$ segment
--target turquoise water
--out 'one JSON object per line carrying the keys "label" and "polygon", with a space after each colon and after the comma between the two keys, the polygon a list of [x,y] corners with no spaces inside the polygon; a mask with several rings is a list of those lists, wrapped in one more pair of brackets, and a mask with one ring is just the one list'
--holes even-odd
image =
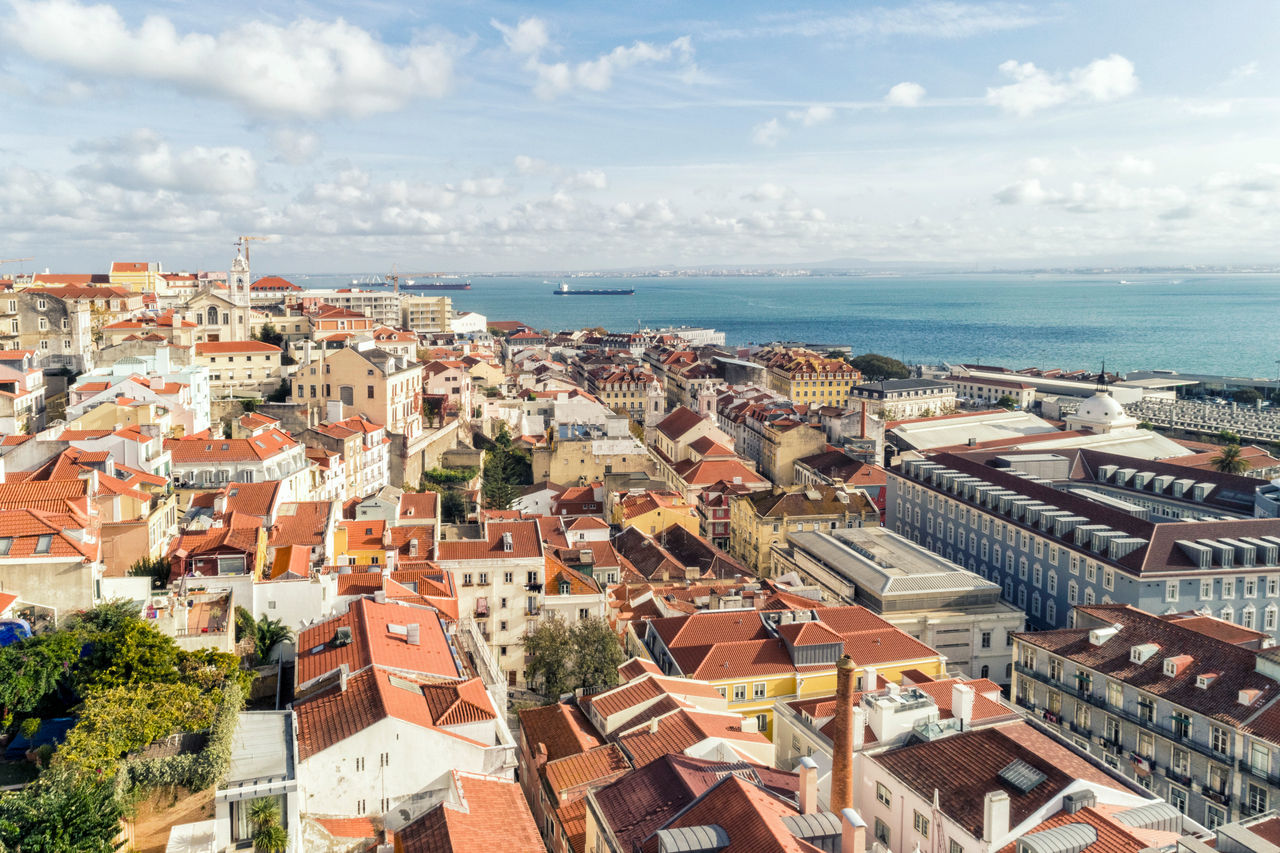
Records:
{"label": "turquoise water", "polygon": [[[712,326],[725,332],[730,345],[789,340],[852,345],[854,352],[877,351],[911,362],[963,361],[1019,366],[1094,368],[1105,358],[1109,371],[1159,368],[1275,378],[1280,351],[1280,275],[1129,275],[1122,276],[976,275],[879,277],[838,276],[793,278],[594,278],[569,280],[576,287],[635,287],[632,297],[555,297],[542,278],[474,277],[472,290],[450,292],[455,310],[474,310],[493,320],[520,320],[536,328],[553,330],[597,326],[618,330],[683,324]],[[312,276],[297,283],[314,287],[336,285],[338,277]]]}

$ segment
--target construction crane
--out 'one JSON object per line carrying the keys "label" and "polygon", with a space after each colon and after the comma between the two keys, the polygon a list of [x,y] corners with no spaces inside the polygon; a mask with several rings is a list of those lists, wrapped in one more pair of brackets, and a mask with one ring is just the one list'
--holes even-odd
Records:
{"label": "construction crane", "polygon": [[6,264],[20,262],[31,261],[35,259],[31,257],[23,257],[25,258],[4,259],[0,259],[0,264]]}
{"label": "construction crane", "polygon": [[250,260],[249,245],[249,241],[261,241],[265,242],[271,239],[265,236],[249,236],[240,236],[235,244],[236,248],[243,251],[245,260],[247,266]]}
{"label": "construction crane", "polygon": [[393,270],[385,276],[385,281],[393,286],[395,294],[399,296],[399,284],[401,279],[405,279],[407,284],[412,284],[415,277],[431,277],[438,274],[432,272],[416,273],[397,273],[393,264]]}

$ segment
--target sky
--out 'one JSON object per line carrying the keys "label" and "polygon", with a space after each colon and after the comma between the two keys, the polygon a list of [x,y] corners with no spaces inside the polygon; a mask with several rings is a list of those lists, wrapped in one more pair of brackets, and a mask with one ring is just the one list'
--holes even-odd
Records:
{"label": "sky", "polygon": [[0,258],[34,257],[0,270],[102,271],[113,260],[157,260],[167,269],[227,268],[237,234],[268,236],[253,247],[255,271],[477,271],[806,264],[841,259],[952,264],[956,267],[1280,262],[1280,58],[1280,3],[1258,0],[1211,4],[1173,0],[783,4],[756,2],[539,3],[473,2],[236,2],[85,3],[77,0],[0,0]]}

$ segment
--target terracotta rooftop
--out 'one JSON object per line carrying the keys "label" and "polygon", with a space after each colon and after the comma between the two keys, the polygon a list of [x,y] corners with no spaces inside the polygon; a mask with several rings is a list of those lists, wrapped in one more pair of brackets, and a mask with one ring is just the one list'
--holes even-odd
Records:
{"label": "terracotta rooftop", "polygon": [[[943,811],[974,837],[983,837],[983,803],[986,792],[1001,790],[1010,796],[1010,827],[1017,827],[1043,806],[1060,797],[1065,789],[1078,779],[1100,786],[1125,790],[1123,784],[1065,746],[1020,722],[959,733],[942,739],[891,749],[869,757],[907,784],[919,796],[929,801],[937,794]],[[1025,793],[1003,779],[999,772],[1016,760],[1023,761],[1046,777],[1043,781]]]}
{"label": "terracotta rooftop", "polygon": [[621,733],[616,741],[626,752],[636,766],[642,766],[671,753],[679,753],[709,738],[718,738],[731,742],[766,744],[770,741],[761,733],[743,731],[743,718],[736,714],[706,712],[682,708],[656,719],[657,731],[651,730],[652,719],[635,729]]}
{"label": "terracotta rooftop", "polygon": [[[302,685],[344,664],[352,674],[374,665],[403,672],[457,679],[460,674],[438,615],[431,609],[390,602],[380,604],[365,597],[352,602],[347,612],[300,631],[297,643],[297,684]],[[408,625],[419,625],[419,642],[416,646],[408,641]],[[341,646],[335,643],[342,628],[350,633],[351,641]]]}
{"label": "terracotta rooftop", "polygon": [[458,801],[447,800],[411,822],[396,833],[396,853],[539,853],[545,849],[519,784],[510,780],[451,771]]}
{"label": "terracotta rooftop", "polygon": [[559,795],[568,790],[604,780],[612,781],[613,777],[632,768],[622,751],[616,744],[611,743],[577,754],[550,761],[541,769],[551,790]]}
{"label": "terracotta rooftop", "polygon": [[[534,558],[543,556],[541,541],[536,523],[532,521],[512,521],[508,522],[491,522],[486,525],[486,538],[478,540],[461,540],[441,541],[437,548],[438,558],[442,561],[453,561]],[[503,533],[511,534],[512,549],[508,551],[504,549]]]}
{"label": "terracotta rooftop", "polygon": [[590,722],[580,710],[570,705],[556,703],[550,705],[518,711],[521,733],[531,753],[536,754],[538,745],[543,744],[547,751],[548,760],[553,761],[572,755],[576,755],[599,746],[604,742],[599,736]]}
{"label": "terracotta rooftop", "polygon": [[289,435],[275,428],[270,428],[252,438],[238,439],[197,438],[169,439],[164,442],[165,450],[170,451],[173,464],[211,464],[220,462],[268,460],[299,446]]}
{"label": "terracotta rooftop", "polygon": [[671,440],[676,441],[706,419],[702,416],[685,406],[679,406],[657,424],[656,429]]}

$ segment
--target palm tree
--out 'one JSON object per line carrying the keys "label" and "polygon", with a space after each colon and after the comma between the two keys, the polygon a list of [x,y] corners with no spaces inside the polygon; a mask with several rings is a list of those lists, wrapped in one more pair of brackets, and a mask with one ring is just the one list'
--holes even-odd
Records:
{"label": "palm tree", "polygon": [[294,641],[294,631],[277,619],[265,618],[256,623],[256,651],[260,661],[268,661],[272,652],[281,642]]}
{"label": "palm tree", "polygon": [[251,802],[249,809],[249,819],[253,829],[252,843],[255,853],[284,853],[288,843],[288,833],[280,823],[279,800],[272,797],[262,797]]}
{"label": "palm tree", "polygon": [[1250,466],[1246,459],[1241,454],[1241,447],[1236,444],[1230,444],[1223,447],[1217,456],[1213,457],[1211,461],[1216,470],[1224,473],[1241,474],[1248,470]]}

